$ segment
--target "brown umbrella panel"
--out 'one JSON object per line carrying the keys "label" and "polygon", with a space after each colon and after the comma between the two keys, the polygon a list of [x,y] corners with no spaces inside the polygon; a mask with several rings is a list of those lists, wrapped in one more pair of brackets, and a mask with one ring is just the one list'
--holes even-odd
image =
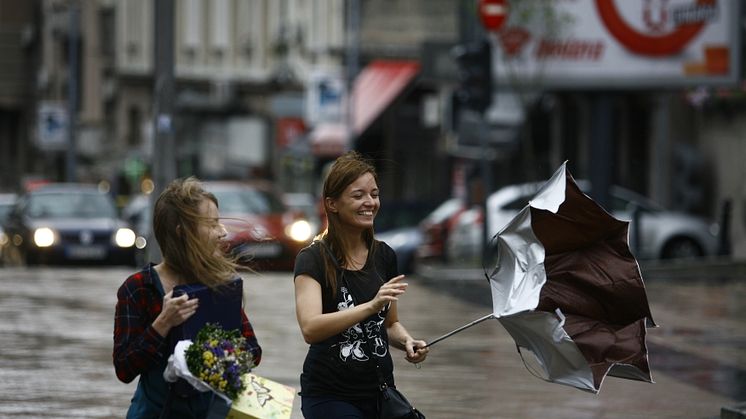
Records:
{"label": "brown umbrella panel", "polygon": [[565,199],[556,213],[531,207],[531,226],[535,235],[545,248],[545,260],[546,282],[541,289],[537,310],[554,314],[558,308],[565,317],[563,327],[587,362],[592,372],[595,390],[599,389],[606,375],[652,382],[645,341],[646,327],[655,327],[650,310],[642,277],[637,263],[628,246],[628,223],[616,219],[581,191],[570,174],[566,171]]}

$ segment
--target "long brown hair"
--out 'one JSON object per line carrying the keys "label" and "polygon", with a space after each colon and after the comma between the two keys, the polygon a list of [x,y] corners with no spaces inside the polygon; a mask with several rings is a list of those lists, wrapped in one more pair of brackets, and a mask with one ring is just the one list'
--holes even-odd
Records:
{"label": "long brown hair", "polygon": [[206,199],[218,205],[217,198],[211,193],[206,191],[194,176],[184,179],[177,179],[170,183],[158,198],[155,204],[153,218],[153,230],[165,262],[170,270],[189,283],[201,283],[213,288],[236,276],[238,266],[233,258],[225,253],[217,240],[205,240],[198,232],[200,226],[216,222],[200,214],[199,207]]}
{"label": "long brown hair", "polygon": [[[323,185],[324,210],[328,221],[327,229],[315,239],[323,240],[331,251],[332,255],[327,251],[322,251],[326,273],[326,283],[336,295],[337,275],[336,265],[347,266],[349,261],[348,246],[338,233],[341,229],[339,214],[329,211],[327,207],[327,198],[334,200],[340,198],[346,188],[364,174],[370,173],[377,182],[376,168],[358,152],[352,151],[337,158],[331,167]],[[370,227],[361,232],[363,241],[367,244],[369,252],[373,253],[375,249],[374,229]],[[336,263],[332,258],[336,258]]]}

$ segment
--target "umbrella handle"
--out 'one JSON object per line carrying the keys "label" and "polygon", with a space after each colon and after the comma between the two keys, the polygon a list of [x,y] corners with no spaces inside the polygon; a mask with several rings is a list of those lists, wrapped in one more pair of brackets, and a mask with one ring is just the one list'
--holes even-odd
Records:
{"label": "umbrella handle", "polygon": [[424,348],[430,347],[436,343],[441,341],[455,334],[473,326],[484,321],[492,318],[496,318],[492,312],[490,314],[473,321],[450,332],[446,334],[435,339],[423,347]]}

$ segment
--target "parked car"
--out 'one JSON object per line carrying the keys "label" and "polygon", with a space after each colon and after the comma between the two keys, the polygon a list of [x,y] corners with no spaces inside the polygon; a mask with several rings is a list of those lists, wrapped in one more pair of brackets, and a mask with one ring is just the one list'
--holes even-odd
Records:
{"label": "parked car", "polygon": [[313,237],[312,226],[301,211],[289,209],[275,190],[272,184],[259,182],[250,183],[227,181],[207,181],[203,183],[206,189],[215,195],[219,203],[219,211],[228,232],[227,240],[230,250],[249,266],[264,269],[293,270],[295,257],[302,248],[309,244]]}
{"label": "parked car", "polygon": [[95,185],[71,183],[51,183],[26,192],[19,197],[9,214],[4,226],[7,242],[3,247],[2,256],[7,264],[74,263],[87,263],[132,264],[134,260],[134,251],[135,234],[126,223],[119,219],[116,207],[110,195],[99,191]]}
{"label": "parked car", "polygon": [[[632,221],[635,210],[639,211],[639,248],[632,249],[638,259],[666,259],[689,258],[716,255],[718,225],[699,217],[669,210],[634,192],[614,185],[610,190],[610,202],[608,210],[617,218],[626,221]],[[491,237],[498,233],[532,198],[542,183],[528,183],[507,186],[490,195],[487,202],[488,216],[488,231]],[[448,238],[446,249],[449,258],[475,260],[481,253],[481,243],[482,225],[481,208],[475,207],[461,213],[456,220]],[[583,191],[589,191],[590,185],[588,181],[577,181]],[[636,226],[630,224],[630,234],[637,230]]]}
{"label": "parked car", "polygon": [[459,214],[465,210],[465,206],[462,199],[457,198],[452,198],[445,201],[429,214],[419,223],[418,228],[421,233],[421,244],[417,247],[414,258],[418,261],[436,261],[445,262],[447,256],[445,250],[445,246],[448,234],[452,227],[453,222]]}
{"label": "parked car", "polygon": [[2,254],[3,248],[8,242],[9,238],[5,233],[3,228],[3,224],[5,223],[6,219],[17,199],[17,195],[13,193],[2,193],[0,196],[0,266],[3,262]]}
{"label": "parked car", "polygon": [[398,266],[399,271],[404,274],[412,273],[414,271],[415,257],[415,252],[422,243],[422,234],[420,230],[416,225],[411,227],[405,227],[389,230],[376,234],[376,239],[387,243],[396,253]]}
{"label": "parked car", "polygon": [[407,274],[414,272],[417,251],[423,242],[423,234],[419,227],[419,222],[432,213],[433,207],[432,203],[421,201],[389,201],[380,203],[384,210],[377,215],[375,225],[377,239],[386,243],[396,252],[399,272]]}

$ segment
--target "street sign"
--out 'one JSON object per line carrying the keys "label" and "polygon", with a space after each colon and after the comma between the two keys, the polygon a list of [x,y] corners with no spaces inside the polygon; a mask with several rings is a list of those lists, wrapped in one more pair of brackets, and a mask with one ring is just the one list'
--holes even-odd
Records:
{"label": "street sign", "polygon": [[64,150],[68,145],[68,127],[69,121],[67,107],[63,102],[43,101],[39,103],[37,110],[37,126],[36,145],[40,150],[47,151],[59,151]]}
{"label": "street sign", "polygon": [[478,11],[481,21],[485,29],[489,31],[499,31],[503,25],[507,17],[508,11],[508,4],[507,0],[479,0]]}
{"label": "street sign", "polygon": [[[645,88],[662,89],[704,86],[736,86],[741,78],[743,36],[741,19],[744,1],[706,0],[558,0],[554,1],[514,2],[509,5],[508,15],[522,16],[514,22],[509,17],[495,38],[494,80],[501,85],[533,85],[539,82],[547,89],[592,89],[623,88],[637,90]],[[529,9],[540,7],[548,13],[529,13]],[[552,25],[547,20],[551,14]]]}

